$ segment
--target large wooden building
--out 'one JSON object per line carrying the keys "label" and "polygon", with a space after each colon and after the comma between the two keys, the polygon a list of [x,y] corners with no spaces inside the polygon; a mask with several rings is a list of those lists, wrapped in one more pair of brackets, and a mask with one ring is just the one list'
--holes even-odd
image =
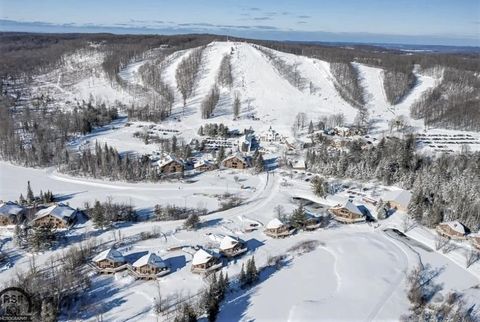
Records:
{"label": "large wooden building", "polygon": [[193,256],[192,261],[191,271],[194,273],[207,274],[221,268],[223,265],[220,259],[217,255],[203,249],[199,249]]}
{"label": "large wooden building", "polygon": [[382,198],[383,201],[389,203],[391,208],[394,208],[400,211],[406,212],[408,209],[408,205],[411,199],[411,194],[408,190],[399,189],[395,190],[386,192]]}
{"label": "large wooden building", "polygon": [[155,279],[159,277],[163,276],[169,273],[170,271],[166,263],[157,255],[153,253],[148,253],[140,258],[132,264],[132,272],[135,277],[141,279]]}
{"label": "large wooden building", "polygon": [[220,244],[219,249],[221,254],[227,257],[235,257],[245,253],[248,249],[246,246],[245,242],[239,238],[226,235],[222,240]]}
{"label": "large wooden building", "polygon": [[95,269],[100,273],[112,274],[127,268],[126,262],[124,256],[117,250],[111,248],[104,251],[93,258],[92,262],[95,266]]}
{"label": "large wooden building", "polygon": [[362,222],[366,221],[366,217],[359,208],[355,205],[349,200],[342,205],[339,205],[332,207],[328,210],[330,214],[332,214],[335,220],[342,223],[353,223]]}
{"label": "large wooden building", "polygon": [[183,173],[184,169],[184,165],[183,161],[171,156],[168,156],[167,158],[158,162],[158,164],[159,170],[161,174],[169,175],[170,174],[179,174]]}
{"label": "large wooden building", "polygon": [[224,159],[222,163],[224,167],[228,168],[237,169],[245,169],[251,166],[247,158],[240,154],[234,154]]}
{"label": "large wooden building", "polygon": [[60,229],[64,228],[68,228],[75,223],[79,211],[68,206],[63,204],[55,204],[47,208],[42,209],[35,214],[32,224],[36,226],[48,226],[54,228]]}
{"label": "large wooden building", "polygon": [[466,239],[468,232],[468,228],[460,222],[458,220],[454,220],[456,221],[444,222],[439,224],[436,229],[439,235],[452,239]]}
{"label": "large wooden building", "polygon": [[265,234],[270,237],[277,238],[283,238],[292,235],[295,231],[296,230],[289,225],[284,223],[277,218],[273,218],[266,226],[266,228],[264,231]]}
{"label": "large wooden building", "polygon": [[25,209],[21,206],[16,203],[8,201],[10,202],[0,203],[0,226],[6,226],[18,224],[22,222],[25,218]]}

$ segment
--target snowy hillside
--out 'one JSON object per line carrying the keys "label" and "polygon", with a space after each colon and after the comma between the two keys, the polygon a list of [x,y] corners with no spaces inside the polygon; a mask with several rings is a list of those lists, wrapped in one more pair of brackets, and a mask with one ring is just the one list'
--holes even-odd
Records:
{"label": "snowy hillside", "polygon": [[[305,113],[308,119],[315,121],[322,117],[340,113],[344,114],[347,123],[352,123],[358,110],[342,99],[335,87],[336,82],[330,71],[330,64],[326,61],[275,51],[243,42],[211,42],[203,51],[201,68],[191,97],[187,98],[187,104],[184,110],[182,97],[177,87],[176,74],[177,68],[181,61],[196,49],[189,49],[175,52],[164,59],[162,63],[162,80],[174,89],[175,99],[171,117],[163,122],[176,127],[180,127],[192,136],[202,123],[221,122],[231,127],[240,128],[252,127],[259,132],[272,126],[280,133],[289,137],[293,136],[292,125],[297,114]],[[135,61],[124,67],[118,75],[123,84],[108,78],[102,68],[103,52],[90,48],[64,58],[63,67],[52,72],[38,77],[32,89],[33,93],[37,95],[45,94],[50,95],[63,102],[68,106],[82,100],[115,105],[118,101],[128,106],[139,106],[148,104],[149,87],[143,83],[139,70],[146,62],[152,62],[155,55],[151,54],[145,59]],[[408,119],[410,105],[428,89],[436,85],[436,78],[417,74],[418,84],[398,105],[390,106],[385,97],[382,79],[382,69],[355,64],[361,75],[361,84],[365,92],[368,111],[374,121],[377,132],[387,131],[389,120],[398,115],[405,115]],[[233,78],[232,88],[220,87],[220,98],[211,118],[205,120],[201,119],[200,104],[217,81],[217,77],[222,59],[226,55],[230,55]],[[279,71],[264,53],[265,49],[289,66],[294,66],[305,84],[299,88],[292,85]],[[239,95],[242,103],[240,117],[234,121],[232,107],[234,95]],[[418,130],[423,126],[421,121],[410,121]]]}

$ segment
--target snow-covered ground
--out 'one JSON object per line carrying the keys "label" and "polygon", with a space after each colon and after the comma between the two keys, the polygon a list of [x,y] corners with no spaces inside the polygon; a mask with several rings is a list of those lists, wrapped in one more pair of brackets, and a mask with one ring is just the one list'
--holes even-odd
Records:
{"label": "snow-covered ground", "polygon": [[[81,313],[80,317],[87,320],[95,320],[95,312],[101,312],[105,321],[156,321],[157,317],[153,311],[153,304],[159,288],[163,297],[179,294],[194,296],[205,284],[203,278],[190,272],[193,249],[168,251],[171,247],[200,245],[214,249],[218,247],[218,236],[228,234],[237,236],[245,240],[250,249],[248,254],[228,264],[224,269],[232,277],[239,273],[241,265],[254,254],[258,266],[265,265],[269,257],[288,253],[288,249],[302,241],[317,240],[321,245],[311,253],[291,257],[285,267],[264,277],[262,281],[251,289],[228,294],[219,317],[220,321],[249,321],[253,319],[261,321],[348,320],[396,320],[408,310],[409,304],[406,295],[406,273],[421,262],[442,269],[437,281],[443,283],[442,296],[455,289],[467,293],[467,300],[478,305],[479,289],[474,287],[480,283],[480,264],[473,265],[468,270],[463,267],[462,248],[445,255],[430,249],[435,233],[420,227],[412,229],[407,235],[425,245],[420,247],[391,236],[383,229],[400,227],[403,214],[398,212],[378,226],[369,224],[345,225],[336,224],[314,232],[301,232],[289,238],[277,240],[265,236],[261,229],[248,233],[241,232],[246,223],[256,222],[263,226],[274,217],[274,207],[281,204],[289,213],[297,206],[292,203],[292,197],[301,197],[330,205],[345,196],[340,194],[326,200],[314,197],[311,193],[309,184],[302,180],[285,176],[278,172],[256,176],[234,171],[217,171],[199,176],[196,183],[128,184],[66,177],[49,170],[27,169],[0,162],[0,195],[6,199],[16,199],[25,188],[28,179],[33,188],[40,187],[68,194],[68,202],[74,206],[81,206],[84,201],[110,196],[115,200],[131,201],[139,209],[151,208],[155,203],[173,202],[194,207],[200,202],[209,207],[217,206],[208,195],[227,191],[235,192],[240,190],[239,185],[232,180],[234,174],[239,176],[242,184],[254,187],[255,192],[243,192],[246,199],[242,206],[202,217],[203,226],[197,231],[179,230],[182,222],[142,222],[118,228],[124,238],[155,229],[163,231],[163,237],[137,242],[119,249],[127,256],[138,257],[148,251],[157,253],[172,267],[172,273],[160,279],[159,283],[148,281],[136,281],[126,274],[120,273],[113,276],[95,276],[89,296],[92,302],[92,309]],[[15,266],[0,273],[0,280],[6,281],[15,271],[28,267],[30,255],[20,252]],[[60,249],[36,255],[36,261],[40,265]],[[96,238],[105,241],[113,240],[111,231],[100,232]],[[79,231],[94,229],[89,224]],[[4,247],[9,248],[13,243],[8,242]],[[286,180],[290,185],[281,185]]]}

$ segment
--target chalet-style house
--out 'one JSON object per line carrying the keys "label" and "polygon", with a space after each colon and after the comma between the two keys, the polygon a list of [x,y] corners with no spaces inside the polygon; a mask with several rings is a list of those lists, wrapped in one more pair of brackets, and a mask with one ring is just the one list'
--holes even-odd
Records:
{"label": "chalet-style house", "polygon": [[439,235],[452,239],[466,239],[467,235],[469,231],[467,227],[457,220],[454,221],[446,222],[444,222],[439,224],[436,229]]}
{"label": "chalet-style house", "polygon": [[118,272],[127,268],[126,261],[122,253],[117,250],[111,248],[102,252],[92,259],[92,264],[93,262],[95,268],[99,273],[112,274]]}
{"label": "chalet-style house", "polygon": [[164,159],[159,161],[158,164],[159,170],[161,174],[169,175],[170,174],[179,174],[183,173],[184,169],[184,165],[183,161],[171,156],[168,156],[168,157]]}
{"label": "chalet-style house", "polygon": [[468,235],[468,238],[473,246],[478,249],[480,250],[480,232],[479,232]]}
{"label": "chalet-style house", "polygon": [[330,208],[329,213],[333,215],[335,220],[339,222],[347,224],[352,223],[362,222],[366,221],[366,217],[359,208],[355,205],[349,200],[342,205],[338,205]]}
{"label": "chalet-style house", "polygon": [[240,154],[234,154],[224,159],[222,163],[224,167],[228,168],[237,169],[245,169],[249,167],[250,165],[249,160],[247,160],[247,158]]}
{"label": "chalet-style house", "polygon": [[155,279],[159,277],[163,276],[169,273],[170,271],[167,265],[162,258],[157,255],[153,253],[148,253],[140,258],[132,264],[132,273],[136,278],[143,279]]}
{"label": "chalet-style house", "polygon": [[68,206],[63,204],[55,204],[47,208],[42,209],[35,214],[32,224],[36,226],[47,226],[59,229],[68,228],[75,223],[79,211]]}
{"label": "chalet-style house", "polygon": [[264,231],[265,234],[270,237],[277,238],[283,238],[292,235],[295,231],[296,230],[289,225],[284,223],[277,218],[273,218],[266,226],[266,228]]}
{"label": "chalet-style house", "polygon": [[226,235],[222,240],[220,244],[219,249],[221,254],[227,257],[235,257],[247,252],[248,249],[244,241],[236,237]]}
{"label": "chalet-style house", "polygon": [[194,255],[192,261],[191,271],[194,273],[207,274],[216,270],[222,267],[223,265],[220,259],[217,255],[203,249],[199,249]]}
{"label": "chalet-style house", "polygon": [[25,214],[25,209],[21,206],[16,203],[8,201],[10,202],[0,203],[0,226],[5,226],[14,225],[20,223],[24,220]]}
{"label": "chalet-style house", "polygon": [[217,167],[216,166],[213,162],[206,160],[201,160],[196,162],[195,162],[193,167],[195,171],[195,172],[199,173],[213,170]]}
{"label": "chalet-style house", "polygon": [[382,199],[384,202],[388,202],[389,203],[391,208],[394,208],[400,211],[406,212],[408,209],[408,205],[410,201],[411,197],[411,193],[409,191],[401,189],[390,191],[389,191],[385,193]]}

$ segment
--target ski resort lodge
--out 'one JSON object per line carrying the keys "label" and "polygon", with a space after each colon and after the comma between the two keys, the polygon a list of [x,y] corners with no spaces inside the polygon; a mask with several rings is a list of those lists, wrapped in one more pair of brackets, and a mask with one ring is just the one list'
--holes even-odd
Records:
{"label": "ski resort lodge", "polygon": [[126,262],[124,256],[117,250],[111,248],[106,250],[94,257],[92,261],[95,266],[96,270],[101,273],[110,274],[118,272],[127,268]]}
{"label": "ski resort lodge", "polygon": [[240,154],[235,154],[233,155],[228,157],[224,159],[222,163],[224,167],[228,168],[237,169],[245,169],[249,167],[250,165],[247,159],[247,158]]}
{"label": "ski resort lodge", "polygon": [[170,271],[164,260],[157,255],[153,253],[148,253],[140,258],[132,264],[132,274],[137,278],[142,279],[146,279],[148,280],[163,276],[169,273]]}
{"label": "ski resort lodge", "polygon": [[205,274],[216,270],[224,266],[217,255],[203,249],[199,249],[193,256],[191,269],[192,273]]}
{"label": "ski resort lodge", "polygon": [[0,226],[3,226],[14,225],[23,221],[25,213],[25,209],[21,206],[16,203],[9,201],[8,202],[2,203],[0,205]]}
{"label": "ski resort lodge", "polygon": [[158,162],[158,166],[161,174],[175,174],[182,173],[184,169],[184,163],[180,160],[174,157],[170,156],[167,157],[167,158]]}
{"label": "ski resort lodge", "polygon": [[411,197],[411,193],[407,190],[399,189],[400,190],[389,191],[385,193],[382,199],[390,204],[390,207],[405,212],[408,210],[408,205],[410,201]]}
{"label": "ski resort lodge", "polygon": [[446,222],[444,222],[439,224],[436,229],[439,235],[446,237],[450,239],[466,239],[466,237],[468,233],[469,232],[467,227],[457,220],[454,221]]}
{"label": "ski resort lodge", "polygon": [[359,208],[350,201],[348,201],[342,205],[338,205],[330,208],[328,211],[333,215],[335,220],[341,223],[347,224],[352,223],[362,222],[366,221],[366,217]]}
{"label": "ski resort lodge", "polygon": [[66,205],[62,204],[55,204],[47,208],[41,210],[36,213],[34,218],[31,223],[36,226],[42,227],[49,226],[53,228],[68,228],[75,223],[78,214],[78,210],[72,208]]}
{"label": "ski resort lodge", "polygon": [[248,248],[246,246],[244,241],[236,237],[229,236],[227,235],[221,241],[219,249],[220,249],[220,253],[225,256],[230,258],[238,256],[246,252],[247,252]]}
{"label": "ski resort lodge", "polygon": [[283,238],[292,235],[295,231],[295,229],[290,227],[289,225],[285,224],[277,218],[274,218],[268,223],[264,232],[267,236],[274,238]]}

